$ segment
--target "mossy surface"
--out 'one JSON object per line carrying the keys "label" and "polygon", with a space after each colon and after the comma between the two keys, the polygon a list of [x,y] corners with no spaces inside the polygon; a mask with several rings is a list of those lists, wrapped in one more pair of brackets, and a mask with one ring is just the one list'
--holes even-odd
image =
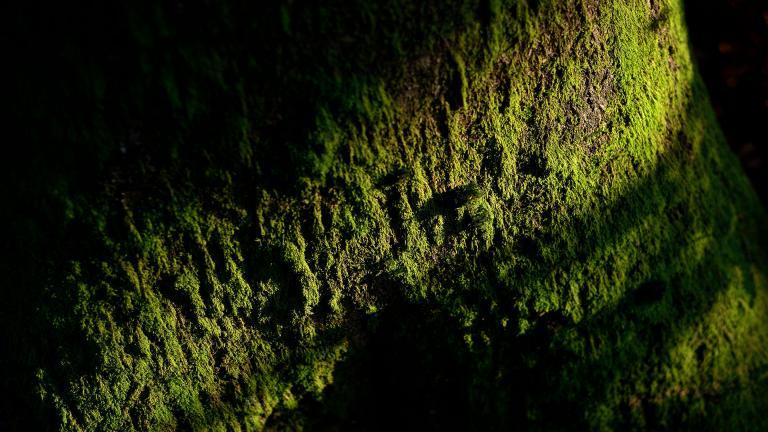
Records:
{"label": "mossy surface", "polygon": [[768,428],[768,301],[765,215],[719,131],[691,58],[681,3],[676,0],[589,1],[415,1],[280,4],[166,4],[23,11],[10,29],[27,42],[12,52],[24,61],[9,72],[17,82],[11,119],[24,129],[23,164],[11,163],[3,172],[19,186],[7,192],[10,259],[3,262],[11,306],[3,306],[4,386],[17,397],[3,406],[4,423],[15,427],[34,420],[54,430],[200,430],[373,429],[407,425],[441,429],[628,430],[763,430]]}

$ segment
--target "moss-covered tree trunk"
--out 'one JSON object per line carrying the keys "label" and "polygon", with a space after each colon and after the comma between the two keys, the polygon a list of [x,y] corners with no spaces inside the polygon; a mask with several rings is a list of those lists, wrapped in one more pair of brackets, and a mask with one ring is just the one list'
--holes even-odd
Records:
{"label": "moss-covered tree trunk", "polygon": [[17,6],[9,23],[13,113],[8,117],[23,133],[6,168],[7,246],[14,256],[4,259],[3,354],[3,426],[93,431],[161,430],[364,429],[418,427],[443,429],[730,430],[768,428],[768,301],[765,215],[721,135],[691,57],[680,0],[367,1],[277,4],[160,2],[151,6]]}

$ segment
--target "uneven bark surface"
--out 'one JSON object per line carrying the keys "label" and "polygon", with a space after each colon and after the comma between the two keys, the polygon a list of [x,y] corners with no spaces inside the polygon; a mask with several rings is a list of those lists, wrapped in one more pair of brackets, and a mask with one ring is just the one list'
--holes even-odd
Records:
{"label": "uneven bark surface", "polygon": [[4,390],[3,425],[68,430],[240,430],[425,428],[575,430],[630,429],[766,429],[768,350],[765,215],[721,135],[690,56],[681,2],[674,0],[401,2],[353,1],[280,5],[162,2],[151,7],[95,5],[89,8],[19,6],[10,25],[14,50],[12,121],[24,131],[20,156],[5,168],[9,214],[7,244],[14,257],[3,262],[8,300],[2,311]]}

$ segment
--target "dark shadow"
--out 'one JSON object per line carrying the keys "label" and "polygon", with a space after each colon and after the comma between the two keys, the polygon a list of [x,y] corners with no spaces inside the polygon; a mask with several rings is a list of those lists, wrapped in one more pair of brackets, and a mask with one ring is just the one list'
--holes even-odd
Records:
{"label": "dark shadow", "polygon": [[764,125],[768,112],[768,6],[762,0],[734,0],[712,2],[686,1],[685,8],[693,54],[696,58],[700,72],[706,84],[720,124],[731,148],[738,155],[744,169],[765,205],[768,200],[768,139]]}
{"label": "dark shadow", "polygon": [[[477,421],[471,410],[471,383],[475,366],[465,351],[458,323],[435,307],[423,304],[389,304],[384,311],[365,317],[366,348],[359,351],[338,367],[333,384],[324,392],[322,404],[311,398],[302,402],[300,414],[309,423],[304,425],[312,430],[389,430],[405,428],[415,430],[470,430]],[[279,414],[266,424],[269,430],[284,430],[285,419]]]}

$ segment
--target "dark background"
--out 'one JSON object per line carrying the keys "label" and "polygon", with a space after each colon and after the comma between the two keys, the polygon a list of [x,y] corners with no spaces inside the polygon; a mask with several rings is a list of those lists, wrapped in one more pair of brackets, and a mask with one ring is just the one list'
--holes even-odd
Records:
{"label": "dark background", "polygon": [[768,204],[768,137],[765,130],[768,126],[768,0],[720,0],[716,1],[690,0],[686,4],[690,40],[702,75],[707,86],[719,121],[730,146],[738,156],[746,172],[764,204]]}

